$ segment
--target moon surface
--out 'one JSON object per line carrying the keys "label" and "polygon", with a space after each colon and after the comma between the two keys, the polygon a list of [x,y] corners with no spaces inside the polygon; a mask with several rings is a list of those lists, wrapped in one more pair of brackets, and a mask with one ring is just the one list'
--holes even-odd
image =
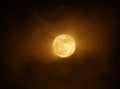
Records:
{"label": "moon surface", "polygon": [[71,36],[64,34],[57,36],[54,40],[52,46],[54,53],[58,56],[63,58],[71,56],[75,51],[76,47],[75,41],[74,40]]}

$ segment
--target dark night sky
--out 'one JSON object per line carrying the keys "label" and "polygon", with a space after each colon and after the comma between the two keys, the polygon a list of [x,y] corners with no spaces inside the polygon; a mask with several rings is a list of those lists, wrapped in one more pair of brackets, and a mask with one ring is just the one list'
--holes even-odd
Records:
{"label": "dark night sky", "polygon": [[[88,0],[78,1],[60,0],[48,1],[44,0],[39,2],[35,1],[18,1],[14,2],[10,1],[0,1],[1,11],[1,17],[0,23],[1,21],[0,36],[0,89],[119,89],[119,67],[120,63],[119,58],[119,44],[120,46],[119,37],[119,7],[118,2],[103,2],[100,0],[93,2]],[[84,47],[80,48],[79,43],[75,54],[72,56],[64,60],[59,58],[55,58],[51,56],[52,54],[50,50],[48,45],[55,36],[60,33],[65,33],[73,32],[78,42],[81,41]],[[70,28],[75,30],[67,30],[64,28]],[[48,60],[53,60],[52,62]]]}

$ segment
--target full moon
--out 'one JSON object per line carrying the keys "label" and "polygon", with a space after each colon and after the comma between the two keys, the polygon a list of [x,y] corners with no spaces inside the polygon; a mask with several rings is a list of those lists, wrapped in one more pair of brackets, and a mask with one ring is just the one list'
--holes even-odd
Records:
{"label": "full moon", "polygon": [[63,58],[71,56],[74,52],[76,47],[75,41],[74,40],[71,36],[64,34],[57,36],[54,40],[52,45],[53,51],[56,55]]}

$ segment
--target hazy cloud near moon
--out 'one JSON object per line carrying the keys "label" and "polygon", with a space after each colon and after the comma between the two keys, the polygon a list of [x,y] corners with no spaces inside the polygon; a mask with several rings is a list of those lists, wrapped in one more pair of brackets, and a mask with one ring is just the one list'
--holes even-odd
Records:
{"label": "hazy cloud near moon", "polygon": [[[76,10],[68,8],[60,8],[58,9],[50,12],[50,11],[41,12],[37,11],[37,10],[26,19],[25,20],[24,18],[23,23],[14,24],[20,21],[19,20],[15,22],[13,17],[13,23],[11,24],[9,23],[12,29],[8,34],[8,36],[6,44],[6,50],[7,52],[5,58],[5,65],[7,65],[10,72],[10,81],[15,82],[17,82],[16,86],[21,86],[29,89],[36,89],[40,88],[45,89],[106,89],[108,86],[107,82],[110,80],[109,74],[111,73],[110,54],[111,56],[111,30],[113,29],[114,25],[114,18],[112,17],[112,13],[99,10],[98,11],[94,10],[93,9],[90,13],[86,10],[82,9],[80,10]],[[72,35],[75,39],[77,43],[77,46],[75,54],[71,57],[68,58],[68,60],[61,60],[55,57],[52,51],[51,46],[53,40],[57,35],[61,34],[64,33]],[[15,85],[11,85],[9,86],[13,86]]]}

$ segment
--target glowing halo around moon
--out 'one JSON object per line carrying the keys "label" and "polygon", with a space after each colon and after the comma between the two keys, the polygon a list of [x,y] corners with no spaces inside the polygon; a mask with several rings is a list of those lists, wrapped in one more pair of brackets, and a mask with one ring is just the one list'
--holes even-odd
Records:
{"label": "glowing halo around moon", "polygon": [[54,40],[52,46],[53,52],[58,56],[62,58],[65,58],[70,56],[75,52],[76,46],[74,39],[70,36],[65,34],[64,34],[57,36]]}

